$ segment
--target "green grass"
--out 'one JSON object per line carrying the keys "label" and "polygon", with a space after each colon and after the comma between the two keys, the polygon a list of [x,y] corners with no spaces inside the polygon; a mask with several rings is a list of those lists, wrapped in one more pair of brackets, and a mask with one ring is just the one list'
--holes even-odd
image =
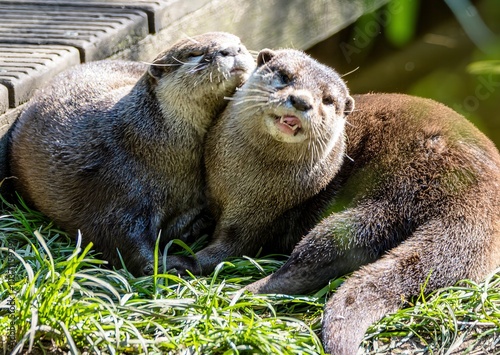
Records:
{"label": "green grass", "polygon": [[[17,353],[79,353],[134,354],[138,353],[159,354],[323,354],[319,336],[323,304],[328,296],[343,280],[339,278],[315,294],[300,296],[268,296],[243,294],[239,291],[244,286],[277,269],[285,259],[270,257],[255,259],[242,258],[221,264],[210,277],[190,277],[183,279],[159,270],[154,276],[135,278],[123,270],[114,271],[103,268],[98,257],[57,229],[42,215],[23,206],[6,205],[0,211],[0,326],[1,352],[8,354],[15,343]],[[363,344],[366,353],[387,353],[396,346],[412,353],[443,353],[452,348],[469,349],[475,354],[482,347],[491,353],[500,352],[500,272],[493,275],[484,283],[463,282],[457,286],[415,299],[415,305],[388,316],[371,328]]]}

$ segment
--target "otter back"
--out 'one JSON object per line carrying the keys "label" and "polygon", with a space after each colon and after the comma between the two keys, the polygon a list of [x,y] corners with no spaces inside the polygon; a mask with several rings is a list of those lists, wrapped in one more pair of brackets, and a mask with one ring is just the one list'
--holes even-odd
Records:
{"label": "otter back", "polygon": [[208,228],[210,221],[205,215],[204,181],[201,172],[204,136],[213,119],[226,105],[225,96],[231,95],[254,67],[254,60],[237,37],[226,33],[209,33],[180,41],[162,53],[150,64],[104,61],[83,65],[60,76],[49,86],[33,98],[16,123],[10,143],[10,162],[12,173],[16,178],[16,188],[26,200],[72,234],[81,229],[84,243],[92,242],[103,257],[116,267],[121,266],[118,250],[129,269],[136,274],[151,272],[154,245],[160,231],[164,240],[198,235]]}

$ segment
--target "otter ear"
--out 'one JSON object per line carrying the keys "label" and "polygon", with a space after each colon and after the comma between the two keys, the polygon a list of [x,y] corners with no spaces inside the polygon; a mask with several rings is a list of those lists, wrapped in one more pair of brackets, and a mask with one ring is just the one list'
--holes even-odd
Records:
{"label": "otter ear", "polygon": [[173,56],[165,51],[159,54],[148,67],[148,73],[153,79],[159,80],[164,74],[172,72],[182,65],[182,62],[173,62]]}
{"label": "otter ear", "polygon": [[276,52],[270,49],[267,49],[267,48],[260,51],[257,58],[257,66],[259,67],[264,64],[265,64],[271,60],[276,54]]}
{"label": "otter ear", "polygon": [[156,60],[148,66],[148,73],[149,75],[157,80],[159,80],[164,72],[165,67],[161,60]]}
{"label": "otter ear", "polygon": [[353,98],[352,97],[348,95],[346,98],[345,106],[344,111],[344,115],[348,115],[353,112],[355,106],[355,102]]}

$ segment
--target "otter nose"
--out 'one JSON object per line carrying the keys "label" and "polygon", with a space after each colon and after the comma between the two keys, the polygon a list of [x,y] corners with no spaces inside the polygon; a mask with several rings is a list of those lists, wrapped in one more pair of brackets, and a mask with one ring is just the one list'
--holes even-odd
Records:
{"label": "otter nose", "polygon": [[222,56],[237,56],[240,52],[241,54],[241,47],[239,46],[231,46],[219,51],[219,54]]}
{"label": "otter nose", "polygon": [[311,109],[312,107],[312,99],[310,96],[301,94],[294,94],[289,96],[290,103],[291,103],[293,107],[300,111],[307,111]]}

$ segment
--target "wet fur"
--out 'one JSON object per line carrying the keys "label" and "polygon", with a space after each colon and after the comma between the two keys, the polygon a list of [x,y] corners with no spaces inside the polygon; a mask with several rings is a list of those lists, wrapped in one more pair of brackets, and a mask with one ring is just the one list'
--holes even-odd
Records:
{"label": "wet fur", "polygon": [[[245,85],[209,134],[205,155],[211,206],[218,220],[213,242],[193,258],[170,257],[169,265],[182,273],[184,269],[205,273],[210,272],[216,264],[229,256],[254,255],[261,247],[266,252],[285,252],[294,248],[287,263],[275,273],[245,288],[254,293],[302,294],[320,288],[333,278],[355,271],[334,294],[325,307],[323,337],[325,349],[332,354],[355,354],[368,326],[387,313],[395,311],[409,298],[420,293],[424,283],[427,291],[454,284],[464,278],[479,280],[500,265],[500,156],[493,143],[463,117],[443,105],[431,100],[397,94],[355,95],[356,110],[347,117],[344,140],[338,143],[334,154],[317,163],[323,174],[310,175],[312,165],[306,154],[295,154],[300,159],[288,159],[288,153],[296,148],[291,144],[270,144],[266,135],[257,135],[247,126],[268,101],[262,91],[245,113],[238,101],[255,96]],[[303,60],[297,76],[314,84],[324,78],[317,73],[302,75],[312,63],[298,54],[294,59]],[[267,67],[272,71],[292,67],[295,60],[288,58],[273,68],[271,57]],[[308,146],[313,161],[320,155],[313,152],[319,147]],[[339,99],[341,109],[347,91]]]}
{"label": "wet fur", "polygon": [[209,33],[180,41],[156,57],[151,65],[130,62],[110,61],[95,62],[80,66],[61,75],[33,98],[16,123],[11,139],[9,152],[11,169],[17,191],[32,205],[54,220],[60,226],[73,235],[80,229],[85,243],[92,242],[96,250],[115,267],[121,266],[117,248],[129,270],[136,274],[149,273],[152,264],[154,245],[161,229],[163,241],[175,238],[185,239],[202,233],[211,223],[205,212],[204,182],[201,171],[204,137],[214,118],[222,111],[226,104],[225,96],[231,95],[246,77],[246,73],[231,75],[230,70],[238,65],[248,73],[255,67],[253,58],[235,36],[224,33]]}

